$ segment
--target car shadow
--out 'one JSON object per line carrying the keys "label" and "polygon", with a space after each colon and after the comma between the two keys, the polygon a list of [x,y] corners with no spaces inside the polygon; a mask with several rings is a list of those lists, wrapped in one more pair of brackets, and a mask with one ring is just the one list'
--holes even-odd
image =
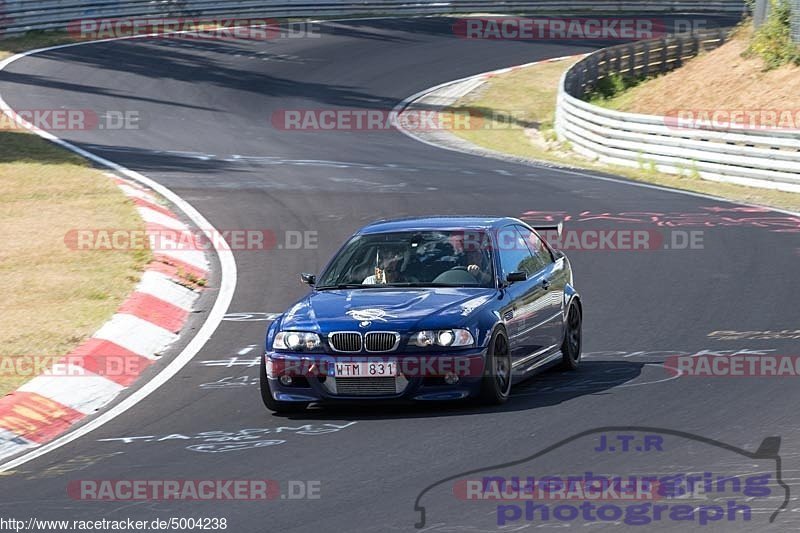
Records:
{"label": "car shadow", "polygon": [[292,420],[320,421],[345,419],[352,420],[373,420],[407,418],[428,418],[446,416],[473,415],[477,413],[497,413],[529,410],[556,405],[579,397],[604,393],[633,381],[642,374],[644,365],[659,364],[655,361],[641,362],[613,360],[593,360],[582,362],[579,370],[572,372],[555,369],[547,370],[513,386],[510,400],[504,404],[497,406],[484,406],[475,401],[395,403],[367,401],[361,404],[353,403],[314,405],[300,413],[273,415]]}

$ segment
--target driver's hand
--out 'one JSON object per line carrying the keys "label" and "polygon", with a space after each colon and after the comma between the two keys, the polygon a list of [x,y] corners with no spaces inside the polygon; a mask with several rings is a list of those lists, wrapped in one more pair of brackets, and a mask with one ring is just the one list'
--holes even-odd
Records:
{"label": "driver's hand", "polygon": [[475,276],[479,274],[480,273],[480,269],[479,265],[471,264],[467,267],[467,271],[471,274]]}

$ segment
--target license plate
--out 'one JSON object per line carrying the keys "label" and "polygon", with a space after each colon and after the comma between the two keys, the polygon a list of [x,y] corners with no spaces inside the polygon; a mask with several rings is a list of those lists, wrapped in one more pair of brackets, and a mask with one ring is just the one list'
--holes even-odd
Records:
{"label": "license plate", "polygon": [[335,377],[397,377],[397,365],[396,361],[377,361],[375,362],[335,362]]}

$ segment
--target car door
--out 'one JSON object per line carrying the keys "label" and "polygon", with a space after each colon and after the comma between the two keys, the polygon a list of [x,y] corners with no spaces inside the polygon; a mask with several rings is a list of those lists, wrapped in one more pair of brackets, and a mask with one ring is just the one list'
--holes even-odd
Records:
{"label": "car door", "polygon": [[518,281],[506,286],[505,293],[508,299],[501,311],[508,332],[513,363],[520,363],[545,347],[543,338],[535,326],[544,320],[547,311],[541,308],[542,300],[548,292],[535,277],[538,267],[523,237],[515,225],[509,225],[498,231],[497,238],[498,255],[500,260],[501,280],[506,280],[507,275],[513,272],[525,272],[528,277],[523,281]]}
{"label": "car door", "polygon": [[527,245],[534,260],[535,270],[531,277],[534,285],[541,288],[537,305],[541,312],[540,319],[534,326],[534,330],[529,333],[535,339],[535,343],[543,347],[550,347],[560,344],[562,337],[563,319],[564,291],[567,280],[567,272],[563,261],[556,261],[550,249],[536,233],[523,226],[517,226],[518,231]]}

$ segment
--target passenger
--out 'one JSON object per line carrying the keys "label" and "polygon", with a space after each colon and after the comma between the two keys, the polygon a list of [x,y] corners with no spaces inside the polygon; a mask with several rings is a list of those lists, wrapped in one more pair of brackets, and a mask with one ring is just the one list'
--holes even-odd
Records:
{"label": "passenger", "polygon": [[382,285],[399,281],[400,269],[402,261],[402,256],[398,254],[388,254],[379,259],[376,265],[374,274],[369,276],[363,280],[362,284],[367,285]]}

